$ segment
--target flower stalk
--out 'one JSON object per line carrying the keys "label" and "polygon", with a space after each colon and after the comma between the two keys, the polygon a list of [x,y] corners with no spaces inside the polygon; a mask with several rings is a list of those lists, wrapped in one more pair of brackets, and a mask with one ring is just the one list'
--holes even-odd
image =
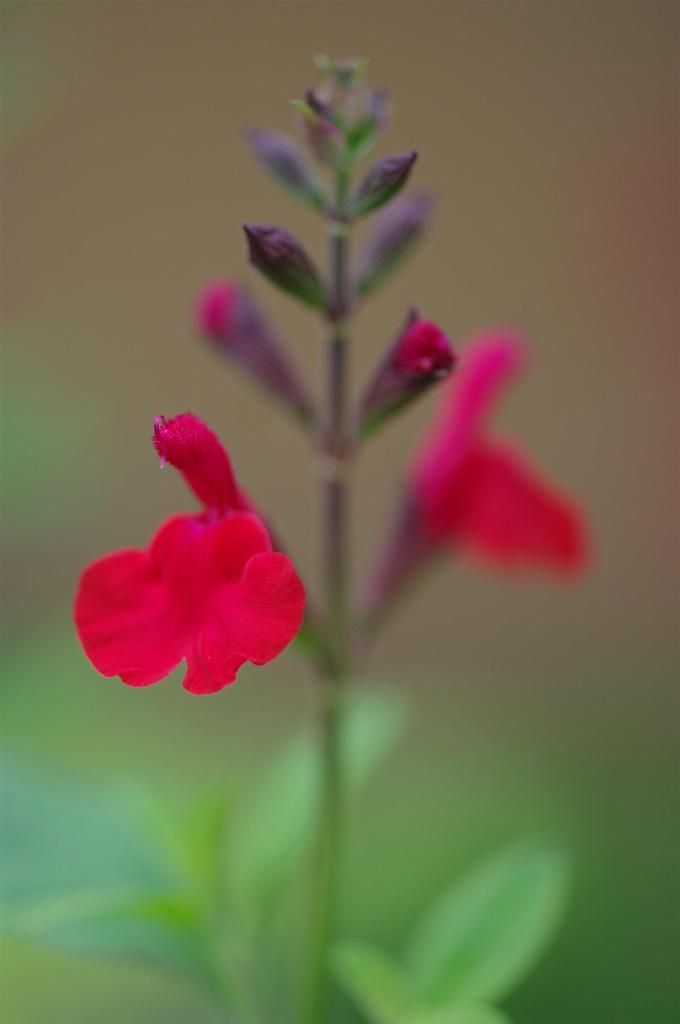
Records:
{"label": "flower stalk", "polygon": [[329,993],[328,955],[334,935],[337,911],[339,867],[343,844],[344,790],[342,747],[343,708],[351,650],[351,627],[348,603],[349,581],[348,520],[348,475],[351,452],[348,435],[348,343],[347,323],[350,307],[348,261],[347,177],[339,170],[335,176],[335,208],[327,219],[329,246],[329,291],[326,317],[330,330],[327,345],[327,388],[328,418],[320,438],[319,464],[324,506],[328,661],[322,677],[320,728],[322,767],[318,840],[313,878],[311,935],[308,988],[308,1024],[320,1024],[326,1017]]}

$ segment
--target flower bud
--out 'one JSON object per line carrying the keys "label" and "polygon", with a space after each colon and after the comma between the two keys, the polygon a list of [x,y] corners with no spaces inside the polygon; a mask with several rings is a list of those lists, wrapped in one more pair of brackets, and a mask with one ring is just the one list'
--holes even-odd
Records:
{"label": "flower bud", "polygon": [[333,59],[323,54],[317,54],[312,61],[327,80],[345,89],[355,86],[361,79],[368,63],[367,58],[351,58]]}
{"label": "flower bud", "polygon": [[358,110],[353,119],[353,123],[347,134],[347,140],[353,164],[357,164],[365,158],[374,146],[378,135],[383,131],[387,124],[389,115],[389,105],[387,95],[383,92],[367,92],[357,102]]}
{"label": "flower bud", "polygon": [[200,295],[197,303],[196,318],[199,329],[206,339],[224,355],[235,362],[289,407],[306,423],[312,418],[312,403],[305,387],[290,363],[283,348],[258,308],[244,289],[229,281],[216,281],[206,287]]}
{"label": "flower bud", "polygon": [[360,297],[364,297],[371,293],[377,286],[402,260],[418,240],[426,226],[432,207],[432,202],[429,197],[421,195],[401,198],[379,216],[372,231],[359,257],[356,279],[356,290]]}
{"label": "flower bud", "polygon": [[323,102],[333,121],[343,131],[347,146],[347,164],[355,165],[365,158],[373,147],[378,134],[386,125],[388,108],[386,95],[382,92],[371,92],[365,79],[367,60],[354,58],[341,60],[334,60],[324,56],[315,57],[315,63],[322,75],[322,81],[313,94],[317,101]]}
{"label": "flower bud", "polygon": [[248,241],[251,263],[277,286],[312,307],[321,308],[325,303],[324,287],[316,268],[301,246],[290,232],[283,228],[271,225],[243,225]]}
{"label": "flower bud", "polygon": [[344,134],[334,122],[333,114],[329,107],[318,99],[312,90],[307,90],[305,101],[293,101],[301,116],[301,127],[308,144],[317,160],[323,165],[335,169],[343,165],[347,155],[347,145]]}
{"label": "flower bud", "polygon": [[323,188],[306,163],[303,154],[294,140],[285,134],[266,131],[253,127],[246,133],[255,157],[269,175],[291,193],[310,206],[322,210],[326,204],[326,198]]}
{"label": "flower bud", "polygon": [[353,199],[352,211],[355,216],[362,216],[382,206],[395,196],[401,189],[405,185],[417,156],[415,150],[404,154],[385,157],[379,160],[371,167],[361,183]]}
{"label": "flower bud", "polygon": [[447,336],[433,323],[420,319],[416,311],[411,311],[404,328],[388,351],[387,355],[376,371],[361,404],[359,428],[361,434],[365,436],[372,432],[398,410],[422,394],[437,381],[446,377],[455,367],[456,357]]}

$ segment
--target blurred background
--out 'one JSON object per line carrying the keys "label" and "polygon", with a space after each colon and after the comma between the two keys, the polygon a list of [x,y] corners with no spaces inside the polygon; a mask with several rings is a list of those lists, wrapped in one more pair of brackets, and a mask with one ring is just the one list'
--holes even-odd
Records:
{"label": "blurred background", "polygon": [[[479,328],[506,324],[526,334],[533,366],[497,418],[589,511],[597,555],[589,575],[577,585],[508,581],[451,560],[398,612],[372,653],[366,677],[402,688],[414,711],[406,740],[365,792],[354,814],[344,919],[345,929],[398,950],[420,905],[461,867],[513,837],[547,830],[562,836],[575,853],[578,874],[567,923],[545,961],[507,1005],[518,1024],[670,1024],[677,1012],[678,668],[678,427],[680,10],[674,3],[545,2],[412,3],[9,3],[2,10],[3,543],[4,547],[3,731],[10,747],[93,779],[125,775],[186,792],[223,776],[250,784],[282,741],[314,709],[313,678],[293,650],[267,669],[243,668],[236,686],[212,700],[187,696],[178,678],[138,692],[96,675],[78,648],[69,615],[79,569],[107,549],[144,544],[163,517],[192,505],[177,474],[161,474],[148,439],[154,414],[195,410],[221,433],[246,488],[271,512],[312,588],[319,577],[318,501],[308,445],[284,416],[203,347],[191,326],[194,295],[207,279],[233,275],[252,286],[313,381],[319,379],[321,338],[312,316],[262,283],[246,265],[242,221],[285,223],[322,259],[320,225],[257,173],[241,133],[245,124],[287,130],[293,121],[289,101],[315,80],[313,54],[366,55],[372,84],[389,88],[395,114],[380,153],[419,149],[413,183],[439,197],[431,234],[415,256],[365,308],[356,324],[354,374],[359,383],[414,302],[458,341]],[[206,1009],[186,986],[150,972],[7,942],[2,951],[6,1024],[154,1024],[209,1020]],[[355,476],[354,555],[358,572],[379,542],[394,501],[404,458],[433,410],[428,399],[393,425],[363,454]]]}

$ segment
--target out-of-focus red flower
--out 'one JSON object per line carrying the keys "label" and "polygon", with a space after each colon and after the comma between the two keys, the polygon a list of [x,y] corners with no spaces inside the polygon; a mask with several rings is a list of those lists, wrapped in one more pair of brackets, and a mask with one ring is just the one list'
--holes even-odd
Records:
{"label": "out-of-focus red flower", "polygon": [[580,507],[533,468],[528,459],[516,447],[489,435],[488,421],[494,405],[524,363],[524,351],[519,341],[510,335],[499,333],[479,337],[467,348],[458,374],[446,387],[437,419],[412,461],[409,477],[409,490],[425,532],[434,543],[447,542],[459,550],[464,548],[501,568],[534,568],[566,573],[579,569],[586,560],[586,531]]}
{"label": "out-of-focus red flower", "polygon": [[457,372],[445,385],[439,409],[431,428],[413,457],[408,473],[406,491],[395,526],[368,583],[364,607],[370,616],[379,613],[399,591],[444,545],[459,553],[467,552],[501,570],[541,570],[568,576],[585,565],[588,555],[587,532],[583,513],[577,504],[538,472],[516,446],[497,438],[489,429],[489,420],[498,400],[525,363],[524,348],[518,339],[507,333],[497,332],[478,337],[465,347]]}
{"label": "out-of-focus red flower", "polygon": [[188,667],[183,686],[192,693],[214,693],[234,681],[238,669],[246,661],[261,665],[278,656],[300,630],[305,602],[304,588],[287,555],[273,551],[267,530],[236,483],[229,458],[215,434],[198,417],[187,413],[168,420],[156,417],[153,441],[161,460],[177,467],[204,507],[199,514],[173,516],[160,527],[146,550],[130,549],[112,553],[93,562],[82,575],[75,603],[75,619],[80,640],[95,668],[105,676],[118,676],[129,686],[146,686],[163,679],[185,658]]}

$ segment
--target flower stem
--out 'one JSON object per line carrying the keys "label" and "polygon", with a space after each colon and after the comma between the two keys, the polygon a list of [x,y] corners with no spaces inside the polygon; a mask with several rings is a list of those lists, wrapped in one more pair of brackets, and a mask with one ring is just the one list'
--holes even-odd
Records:
{"label": "flower stem", "polygon": [[330,326],[327,360],[328,421],[323,433],[320,455],[325,524],[326,601],[328,618],[327,665],[322,681],[322,701],[320,721],[320,736],[322,763],[321,796],[315,869],[313,878],[310,966],[307,1024],[324,1024],[327,1017],[330,991],[329,954],[336,927],[339,865],[343,835],[344,795],[342,744],[343,703],[349,665],[350,631],[348,600],[348,493],[347,474],[350,451],[347,442],[347,318],[349,307],[349,291],[347,225],[345,218],[346,177],[340,172],[336,178],[336,208],[328,223],[330,255],[328,318]]}

